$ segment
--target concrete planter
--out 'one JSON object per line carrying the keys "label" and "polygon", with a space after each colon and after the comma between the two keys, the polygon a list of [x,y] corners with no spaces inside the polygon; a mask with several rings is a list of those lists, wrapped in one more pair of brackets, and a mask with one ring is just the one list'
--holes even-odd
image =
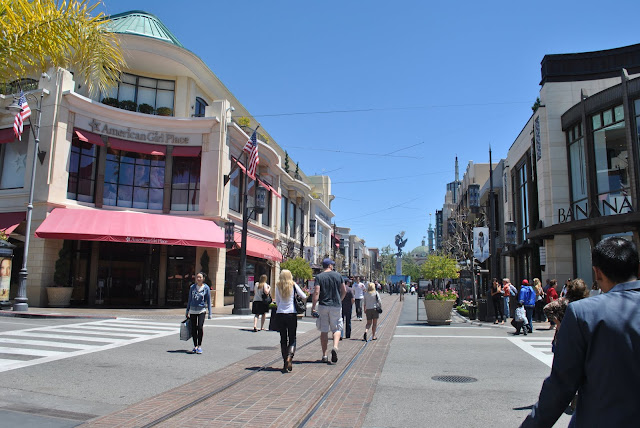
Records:
{"label": "concrete planter", "polygon": [[48,307],[69,307],[70,305],[71,296],[73,291],[73,287],[47,287]]}
{"label": "concrete planter", "polygon": [[427,314],[427,321],[429,325],[449,325],[451,322],[451,314],[455,300],[424,300],[425,307]]}

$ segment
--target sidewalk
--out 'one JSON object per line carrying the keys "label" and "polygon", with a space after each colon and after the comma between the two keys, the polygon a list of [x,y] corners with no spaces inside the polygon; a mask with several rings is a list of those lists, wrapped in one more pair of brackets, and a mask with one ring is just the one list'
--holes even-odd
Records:
{"label": "sidewalk", "polygon": [[[366,321],[352,321],[352,338],[340,341],[337,364],[330,365],[322,363],[318,331],[314,329],[297,337],[298,344],[292,373],[281,374],[282,362],[279,348],[261,352],[203,377],[197,385],[187,384],[135,404],[121,411],[90,421],[83,425],[87,427],[138,427],[157,423],[161,426],[225,426],[266,427],[309,426],[355,427],[362,426],[382,371],[402,308],[397,296],[384,295],[382,299],[385,312],[381,315],[377,341],[362,341]],[[161,419],[172,412],[176,412],[169,420]],[[265,366],[258,366],[257,361]]]}
{"label": "sidewalk", "polygon": [[[9,317],[32,318],[56,318],[60,319],[71,318],[92,318],[103,319],[126,318],[173,318],[183,316],[185,312],[185,308],[140,309],[134,308],[121,309],[113,308],[51,308],[29,307],[28,311],[22,312],[17,312],[10,310],[4,310],[0,311],[0,316]],[[212,307],[213,315],[232,315],[233,305],[229,305],[222,307]]]}

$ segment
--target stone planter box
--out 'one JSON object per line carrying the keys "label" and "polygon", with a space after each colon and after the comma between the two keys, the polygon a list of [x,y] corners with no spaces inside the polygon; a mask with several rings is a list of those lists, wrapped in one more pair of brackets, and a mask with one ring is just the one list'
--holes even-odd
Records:
{"label": "stone planter box", "polygon": [[424,300],[425,307],[427,314],[427,323],[430,325],[449,325],[451,322],[451,314],[455,301],[453,300]]}
{"label": "stone planter box", "polygon": [[71,296],[73,291],[73,287],[47,287],[48,307],[70,307]]}

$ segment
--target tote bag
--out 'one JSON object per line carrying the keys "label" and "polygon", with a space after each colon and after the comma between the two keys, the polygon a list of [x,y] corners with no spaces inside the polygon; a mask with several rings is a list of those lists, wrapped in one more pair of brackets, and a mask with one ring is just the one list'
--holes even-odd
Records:
{"label": "tote bag", "polygon": [[180,326],[180,340],[184,341],[188,341],[191,337],[191,330],[190,321],[188,318],[183,321],[182,322]]}

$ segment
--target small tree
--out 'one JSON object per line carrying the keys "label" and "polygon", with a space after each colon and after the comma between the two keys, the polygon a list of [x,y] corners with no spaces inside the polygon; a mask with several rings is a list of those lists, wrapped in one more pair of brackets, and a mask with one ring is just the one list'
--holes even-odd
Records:
{"label": "small tree", "polygon": [[454,279],[459,277],[459,274],[456,260],[452,257],[447,255],[437,255],[433,254],[428,257],[421,267],[421,271],[423,278],[432,280],[445,279],[449,278]]}
{"label": "small tree", "polygon": [[420,265],[418,265],[413,257],[409,255],[402,256],[402,271],[403,275],[409,275],[413,279],[418,279],[421,275],[421,269]]}
{"label": "small tree", "polygon": [[292,272],[292,276],[296,279],[307,280],[312,279],[312,270],[308,262],[301,257],[295,257],[297,258],[290,259],[280,264],[281,269],[286,269]]}
{"label": "small tree", "polygon": [[288,174],[289,172],[290,167],[289,164],[289,157],[287,152],[285,151],[284,169]]}
{"label": "small tree", "polygon": [[71,252],[67,245],[63,245],[62,249],[58,252],[58,259],[55,264],[54,278],[54,286],[67,287],[71,286],[70,282],[71,262]]}
{"label": "small tree", "polygon": [[382,270],[382,274],[385,279],[390,275],[395,275],[395,254],[389,244],[381,249],[380,255]]}

